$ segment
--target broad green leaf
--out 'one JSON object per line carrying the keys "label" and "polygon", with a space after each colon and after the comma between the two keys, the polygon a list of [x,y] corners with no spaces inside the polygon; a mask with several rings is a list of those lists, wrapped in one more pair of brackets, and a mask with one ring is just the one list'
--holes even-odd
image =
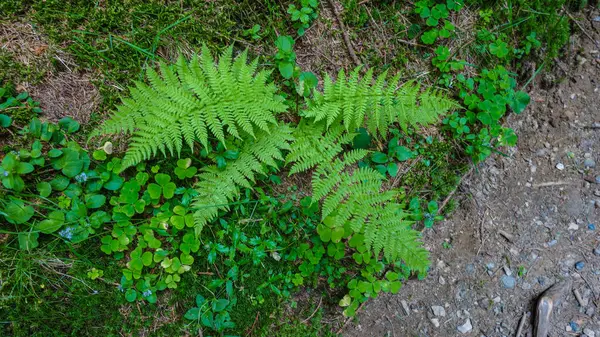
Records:
{"label": "broad green leaf", "polygon": [[36,185],[36,188],[42,197],[46,198],[47,197],[51,194],[52,188],[49,182],[41,182]]}
{"label": "broad green leaf", "polygon": [[18,234],[19,249],[24,250],[30,250],[35,248],[40,244],[38,243],[39,233],[37,232],[23,232]]}
{"label": "broad green leaf", "polygon": [[53,232],[57,230],[64,224],[65,218],[65,212],[56,210],[58,211],[53,211],[48,214],[46,220],[44,220],[37,225],[37,228],[43,233],[48,234]]}
{"label": "broad green leaf", "polygon": [[381,152],[374,152],[372,156],[372,161],[376,163],[381,164],[387,163],[389,159],[387,155]]}
{"label": "broad green leaf", "polygon": [[150,266],[152,263],[153,258],[153,254],[151,252],[147,251],[143,253],[142,257],[142,261],[144,266]]}
{"label": "broad green leaf", "polygon": [[0,127],[7,128],[12,124],[12,118],[7,115],[3,114],[0,114]]}
{"label": "broad green leaf", "polygon": [[48,156],[51,158],[56,158],[62,155],[64,153],[61,150],[57,149],[52,149],[48,152]]}
{"label": "broad green leaf", "polygon": [[199,319],[200,315],[200,309],[196,307],[189,309],[184,316],[186,319],[191,320],[195,320]]}
{"label": "broad green leaf", "polygon": [[113,173],[112,173],[109,181],[106,182],[103,187],[108,190],[111,191],[115,191],[121,188],[122,184],[123,186],[124,179]]}
{"label": "broad green leaf", "polygon": [[66,189],[69,185],[69,179],[62,175],[58,175],[50,181],[50,184],[53,190],[60,191],[62,191]]}
{"label": "broad green leaf", "polygon": [[26,222],[33,216],[34,212],[34,208],[29,205],[25,205],[23,201],[17,199],[13,199],[4,207],[3,211],[8,222],[14,224],[21,224]]}
{"label": "broad green leaf", "polygon": [[137,291],[134,289],[128,289],[125,294],[125,297],[128,302],[133,302],[136,300],[137,296]]}
{"label": "broad green leaf", "polygon": [[58,123],[59,126],[68,133],[73,133],[79,130],[80,126],[78,122],[74,120],[70,117],[63,117]]}
{"label": "broad green leaf", "polygon": [[219,299],[214,301],[213,300],[212,308],[214,312],[220,312],[224,310],[229,304],[229,300],[225,299]]}
{"label": "broad green leaf", "polygon": [[278,67],[279,70],[281,75],[286,79],[290,79],[293,75],[294,70],[294,66],[292,63],[283,61],[284,62],[279,62]]}
{"label": "broad green leaf", "polygon": [[98,208],[105,204],[106,198],[105,196],[100,194],[95,194],[97,195],[86,195],[85,200],[86,198],[86,206],[91,209]]}

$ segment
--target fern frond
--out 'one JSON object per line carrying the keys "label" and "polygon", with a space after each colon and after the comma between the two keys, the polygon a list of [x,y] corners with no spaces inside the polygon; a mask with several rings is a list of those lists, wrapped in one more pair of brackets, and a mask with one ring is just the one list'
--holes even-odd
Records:
{"label": "fern frond", "polygon": [[247,64],[247,52],[243,53],[234,59],[232,47],[228,48],[220,57],[217,63],[206,46],[203,46],[201,57],[195,56],[187,63],[181,56],[173,67],[160,63],[160,75],[152,69],[145,71],[149,84],[139,83],[130,91],[131,98],[124,98],[113,115],[92,133],[90,137],[119,133],[132,134],[132,142],[123,160],[123,169],[155,156],[160,152],[164,155],[179,155],[184,144],[193,149],[195,142],[199,142],[205,147],[209,147],[209,138],[213,137],[222,142],[229,136],[241,139],[248,135],[252,138],[260,131],[268,133],[276,123],[276,114],[287,110],[283,100],[278,94],[276,86],[268,81],[269,72],[261,71],[257,73],[257,61]]}
{"label": "fern frond", "polygon": [[356,68],[347,77],[344,71],[340,71],[335,82],[327,75],[325,76],[323,93],[315,91],[315,100],[304,113],[305,117],[310,118],[317,122],[324,122],[327,128],[340,124],[348,131],[353,131],[357,128],[365,126],[371,134],[385,135],[390,125],[397,123],[405,130],[410,125],[425,125],[435,122],[439,117],[458,105],[457,103],[449,99],[439,92],[429,91],[419,94],[420,86],[414,82],[410,82],[400,85],[400,76],[396,75],[388,81],[386,71],[374,80],[371,69],[360,79],[359,72],[360,68]]}
{"label": "fern frond", "polygon": [[246,141],[240,150],[240,156],[235,160],[227,163],[224,169],[220,169],[213,165],[206,168],[197,176],[199,180],[195,187],[198,193],[194,200],[193,205],[196,231],[198,235],[205,225],[217,217],[219,210],[228,210],[230,205],[240,194],[240,187],[252,188],[257,175],[264,175],[268,173],[266,166],[276,167],[276,160],[283,160],[283,151],[287,151],[290,147],[289,143],[293,140],[292,129],[287,125],[277,125],[266,131],[258,130],[255,139]]}

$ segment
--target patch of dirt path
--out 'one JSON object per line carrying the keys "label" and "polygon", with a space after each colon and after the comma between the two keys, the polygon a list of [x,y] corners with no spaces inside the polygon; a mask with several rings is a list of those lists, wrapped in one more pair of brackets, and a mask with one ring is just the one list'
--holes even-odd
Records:
{"label": "patch of dirt path", "polygon": [[[477,167],[461,186],[462,207],[449,219],[424,232],[424,240],[431,251],[432,267],[425,281],[408,281],[398,295],[385,295],[367,302],[357,319],[346,327],[344,336],[515,336],[519,322],[524,313],[526,318],[522,336],[531,336],[533,332],[533,313],[536,299],[543,291],[562,279],[568,278],[574,281],[562,304],[555,310],[549,336],[600,336],[600,317],[597,313],[600,302],[600,250],[593,252],[600,245],[600,60],[599,47],[591,38],[600,41],[600,23],[591,19],[598,15],[596,10],[579,23],[586,27],[588,35],[574,36],[570,44],[568,61],[559,62],[558,75],[547,75],[537,81],[537,86],[529,89],[533,104],[521,115],[509,117],[507,124],[519,134],[519,144],[504,156],[497,155]],[[563,77],[562,81],[548,90],[538,87],[546,81]],[[448,242],[452,247],[444,249],[443,242]],[[575,291],[580,295],[580,301],[576,300]]]}

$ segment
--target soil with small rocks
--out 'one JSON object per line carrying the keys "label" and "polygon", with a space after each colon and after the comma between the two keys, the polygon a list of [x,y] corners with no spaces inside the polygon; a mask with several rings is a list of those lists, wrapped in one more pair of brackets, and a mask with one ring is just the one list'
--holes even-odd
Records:
{"label": "soil with small rocks", "polygon": [[[550,336],[600,336],[600,317],[597,312],[600,292],[600,54],[598,47],[600,23],[592,19],[600,15],[594,10],[579,22],[589,35],[572,36],[565,59],[559,61],[554,72],[537,78],[534,86],[527,88],[533,101],[523,114],[510,116],[505,123],[515,129],[519,137],[518,145],[476,167],[457,192],[462,206],[447,220],[424,232],[423,238],[431,254],[432,268],[424,281],[409,280],[397,295],[383,295],[366,303],[354,321],[346,326],[343,336],[488,336],[515,336],[521,317],[526,316],[521,336],[533,336],[535,302],[542,292],[561,280],[572,279],[572,288],[565,293],[551,320]],[[548,88],[549,81],[557,83]]]}

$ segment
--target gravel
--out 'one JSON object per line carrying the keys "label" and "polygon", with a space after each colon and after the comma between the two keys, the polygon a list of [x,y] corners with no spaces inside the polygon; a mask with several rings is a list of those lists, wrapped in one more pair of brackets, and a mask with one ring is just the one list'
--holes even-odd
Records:
{"label": "gravel", "polygon": [[465,323],[463,325],[459,325],[457,328],[457,330],[463,334],[465,334],[469,333],[472,329],[473,328],[470,319],[467,319]]}
{"label": "gravel", "polygon": [[501,278],[501,282],[504,288],[509,289],[514,289],[516,285],[516,281],[515,277],[507,275],[505,275]]}

